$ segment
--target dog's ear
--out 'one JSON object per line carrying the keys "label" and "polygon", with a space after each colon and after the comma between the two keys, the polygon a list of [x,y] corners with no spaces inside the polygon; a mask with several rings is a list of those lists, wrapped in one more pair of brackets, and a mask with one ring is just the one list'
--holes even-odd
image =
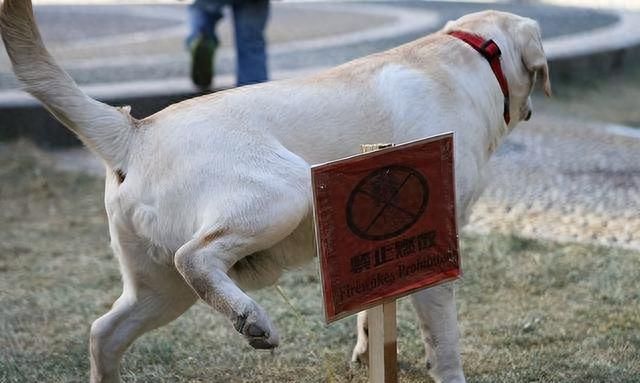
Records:
{"label": "dog's ear", "polygon": [[541,33],[537,22],[533,20],[527,20],[518,34],[520,41],[520,46],[522,50],[522,60],[527,70],[531,73],[540,75],[544,92],[547,96],[551,96],[552,92],[547,61],[542,45]]}

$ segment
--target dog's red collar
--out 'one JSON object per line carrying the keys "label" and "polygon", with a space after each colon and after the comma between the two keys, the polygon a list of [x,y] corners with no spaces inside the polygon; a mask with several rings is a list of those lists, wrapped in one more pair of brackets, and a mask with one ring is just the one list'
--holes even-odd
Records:
{"label": "dog's red collar", "polygon": [[488,61],[504,95],[504,104],[503,117],[507,125],[510,121],[509,102],[509,93],[508,84],[501,67],[500,61],[501,53],[499,46],[491,39],[487,40],[477,35],[461,31],[453,31],[448,34],[467,43],[477,51]]}

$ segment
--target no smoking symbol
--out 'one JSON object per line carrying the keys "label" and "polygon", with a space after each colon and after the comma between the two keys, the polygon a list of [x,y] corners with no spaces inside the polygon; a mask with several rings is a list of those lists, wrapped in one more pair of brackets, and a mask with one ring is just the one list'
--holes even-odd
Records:
{"label": "no smoking symbol", "polygon": [[419,220],[427,206],[429,194],[428,184],[424,176],[413,168],[397,165],[392,165],[373,171],[358,183],[352,192],[347,203],[347,223],[352,232],[362,238],[369,240],[382,240],[395,237],[403,233]]}

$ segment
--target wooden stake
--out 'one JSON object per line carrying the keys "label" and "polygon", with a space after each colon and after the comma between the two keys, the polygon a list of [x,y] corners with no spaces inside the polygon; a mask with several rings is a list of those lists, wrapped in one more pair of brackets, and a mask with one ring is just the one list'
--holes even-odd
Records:
{"label": "wooden stake", "polygon": [[[396,300],[390,300],[367,311],[368,323],[369,353],[369,383],[398,383],[397,370],[397,337],[396,314]],[[373,151],[392,146],[394,144],[365,144],[360,146],[363,153]]]}
{"label": "wooden stake", "polygon": [[396,300],[391,300],[371,309],[367,310],[368,320],[369,354],[369,383],[398,383],[397,370],[397,350],[396,309]]}

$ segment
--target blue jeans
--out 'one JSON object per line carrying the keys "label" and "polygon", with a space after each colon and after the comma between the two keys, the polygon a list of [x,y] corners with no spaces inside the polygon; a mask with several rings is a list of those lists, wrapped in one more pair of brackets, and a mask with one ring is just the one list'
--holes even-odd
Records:
{"label": "blue jeans", "polygon": [[268,77],[267,70],[266,45],[264,33],[269,15],[269,0],[196,0],[189,8],[190,33],[186,41],[189,43],[199,36],[218,42],[215,30],[218,21],[223,17],[222,8],[227,5],[232,7],[233,15],[236,50],[237,84],[239,86],[267,81]]}

